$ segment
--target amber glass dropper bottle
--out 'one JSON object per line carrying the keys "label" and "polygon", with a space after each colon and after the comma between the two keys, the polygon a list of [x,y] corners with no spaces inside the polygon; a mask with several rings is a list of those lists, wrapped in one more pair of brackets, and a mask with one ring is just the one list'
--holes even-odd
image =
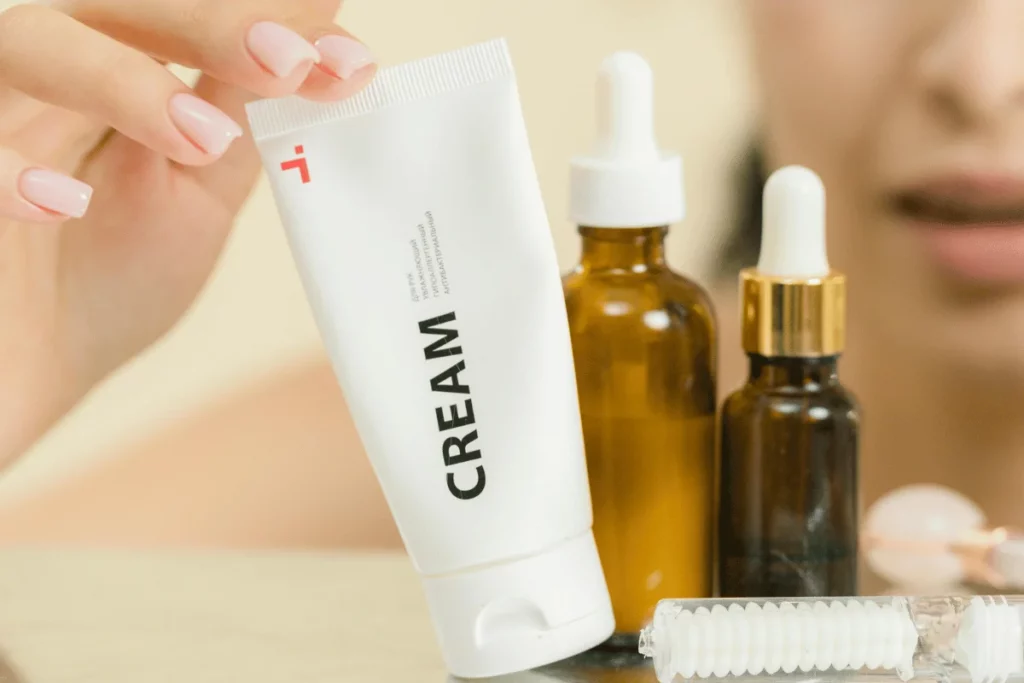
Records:
{"label": "amber glass dropper bottle", "polygon": [[763,240],[758,266],[741,272],[742,342],[751,362],[748,383],[727,399],[722,410],[719,509],[719,590],[723,597],[847,596],[857,594],[858,500],[857,490],[859,413],[854,397],[840,384],[836,365],[845,343],[845,277],[829,267],[825,245],[825,192],[820,178],[805,167],[786,167],[771,175],[765,187]]}
{"label": "amber glass dropper bottle", "polygon": [[581,263],[563,280],[574,353],[594,513],[594,531],[615,612],[618,633],[607,646],[636,649],[639,633],[661,597],[710,597],[713,577],[714,449],[716,390],[716,328],[708,296],[698,285],[673,271],[664,258],[667,225],[681,220],[684,214],[681,159],[658,151],[653,132],[653,81],[650,67],[639,55],[619,52],[604,61],[598,76],[598,139],[591,156],[574,159],[572,166],[572,215],[582,237]]}

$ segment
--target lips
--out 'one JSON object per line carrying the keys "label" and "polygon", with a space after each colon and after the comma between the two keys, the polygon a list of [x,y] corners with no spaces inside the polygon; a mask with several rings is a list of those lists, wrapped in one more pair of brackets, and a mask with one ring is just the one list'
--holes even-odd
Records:
{"label": "lips", "polygon": [[922,193],[901,194],[895,198],[896,209],[900,214],[917,222],[954,227],[961,227],[1024,224],[1024,203],[985,202],[968,198],[962,198],[946,195]]}
{"label": "lips", "polygon": [[1024,179],[1006,175],[959,175],[937,178],[894,193],[889,199],[893,212],[919,236],[926,250],[941,269],[960,279],[996,284],[1024,284]]}

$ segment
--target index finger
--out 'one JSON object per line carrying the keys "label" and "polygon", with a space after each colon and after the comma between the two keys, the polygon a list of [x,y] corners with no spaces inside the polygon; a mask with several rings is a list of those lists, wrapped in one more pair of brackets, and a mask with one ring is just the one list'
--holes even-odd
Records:
{"label": "index finger", "polygon": [[[143,2],[136,0],[75,0],[66,5],[68,12],[80,21],[157,58],[200,70],[223,82],[240,86],[263,97],[275,97],[293,93],[302,88],[302,94],[346,95],[351,91],[337,86],[356,70],[373,62],[368,49],[333,22],[333,15],[325,11],[337,2],[314,3],[274,0],[245,1],[231,0],[166,0]],[[334,82],[322,80],[324,75],[332,76]],[[323,71],[314,67],[319,64],[325,65]]]}

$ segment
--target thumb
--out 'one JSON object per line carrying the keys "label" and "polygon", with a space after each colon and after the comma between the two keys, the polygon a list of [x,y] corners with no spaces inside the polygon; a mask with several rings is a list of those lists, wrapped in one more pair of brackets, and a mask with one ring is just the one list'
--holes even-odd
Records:
{"label": "thumb", "polygon": [[[248,196],[258,176],[260,168],[260,159],[251,135],[245,135],[231,146],[221,159],[207,166],[199,167],[182,167],[183,171],[190,174],[212,194],[219,199],[227,211],[234,215]],[[247,128],[245,109],[245,103],[256,97],[238,87],[223,83],[207,75],[202,75],[195,88],[196,94],[220,109],[237,122]]]}

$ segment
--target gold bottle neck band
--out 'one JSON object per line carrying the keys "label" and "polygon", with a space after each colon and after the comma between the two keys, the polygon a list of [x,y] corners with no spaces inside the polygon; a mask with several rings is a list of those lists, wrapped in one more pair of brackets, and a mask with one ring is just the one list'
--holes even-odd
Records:
{"label": "gold bottle neck band", "polygon": [[839,355],[845,348],[846,316],[845,276],[835,271],[824,277],[804,279],[772,277],[763,274],[752,267],[741,271],[742,342],[745,352],[771,357],[823,357]]}

